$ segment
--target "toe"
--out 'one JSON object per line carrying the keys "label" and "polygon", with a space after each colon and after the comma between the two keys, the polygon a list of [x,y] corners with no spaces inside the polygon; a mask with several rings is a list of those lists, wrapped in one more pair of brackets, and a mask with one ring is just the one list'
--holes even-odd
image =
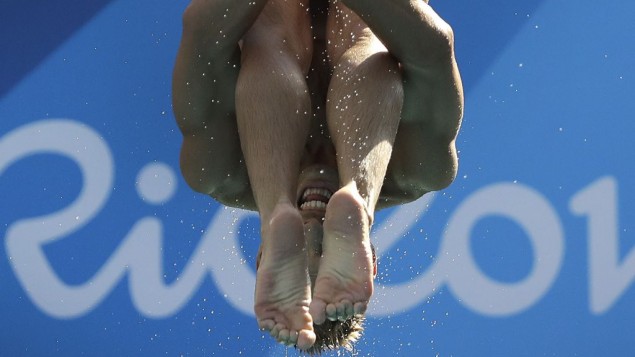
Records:
{"label": "toe", "polygon": [[346,320],[347,319],[352,318],[354,314],[354,306],[352,302],[347,300],[343,301],[343,302],[345,306],[345,312],[344,312]]}
{"label": "toe", "polygon": [[279,333],[277,339],[277,341],[283,344],[287,345],[289,341],[290,333],[291,332],[287,329],[282,329]]}
{"label": "toe", "polygon": [[337,310],[337,316],[338,320],[343,321],[352,317],[353,313],[353,305],[351,301],[346,299],[345,299],[340,302],[336,304]]}
{"label": "toe", "polygon": [[269,319],[264,319],[266,320],[261,320],[258,322],[259,326],[260,329],[264,331],[271,331],[271,329],[275,326],[275,322],[273,320]]}
{"label": "toe", "polygon": [[313,331],[309,330],[301,330],[298,336],[298,340],[296,345],[299,349],[304,350],[306,350],[310,348],[315,343],[316,337],[315,333]]}
{"label": "toe", "polygon": [[336,308],[336,312],[338,319],[344,315],[345,313],[345,307],[343,302],[339,302],[335,304]]}
{"label": "toe", "polygon": [[278,337],[280,333],[284,328],[285,330],[285,326],[279,323],[278,323],[269,331],[270,335],[275,339],[278,339]]}
{"label": "toe", "polygon": [[337,319],[340,321],[344,321],[346,318],[346,306],[344,301],[342,301],[336,304],[337,314]]}
{"label": "toe", "polygon": [[336,321],[337,319],[337,308],[335,304],[328,304],[326,307],[326,317],[331,321]]}
{"label": "toe", "polygon": [[362,302],[359,302],[354,305],[354,313],[356,316],[360,316],[364,314],[365,314],[367,308],[367,304]]}
{"label": "toe", "polygon": [[315,299],[311,302],[309,310],[310,314],[312,317],[313,321],[316,325],[320,325],[324,323],[326,319],[325,311],[326,307],[326,305],[323,301],[318,299]]}

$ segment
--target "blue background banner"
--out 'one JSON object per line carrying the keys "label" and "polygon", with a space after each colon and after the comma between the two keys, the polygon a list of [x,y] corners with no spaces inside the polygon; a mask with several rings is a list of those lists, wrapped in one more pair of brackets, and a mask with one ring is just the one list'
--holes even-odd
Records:
{"label": "blue background banner", "polygon": [[[635,268],[634,239],[635,143],[632,139],[635,84],[634,2],[549,1],[474,1],[432,2],[435,9],[455,28],[457,56],[465,84],[467,110],[457,145],[460,151],[460,173],[452,187],[413,203],[378,213],[373,233],[379,257],[379,275],[364,338],[356,345],[357,356],[541,356],[635,356],[629,332],[635,313]],[[3,2],[0,6],[0,307],[0,356],[280,356],[286,351],[258,331],[252,311],[255,258],[258,244],[259,221],[254,213],[222,207],[208,197],[191,192],[178,172],[178,153],[181,139],[171,111],[171,75],[181,30],[181,14],[188,2],[60,1]]]}

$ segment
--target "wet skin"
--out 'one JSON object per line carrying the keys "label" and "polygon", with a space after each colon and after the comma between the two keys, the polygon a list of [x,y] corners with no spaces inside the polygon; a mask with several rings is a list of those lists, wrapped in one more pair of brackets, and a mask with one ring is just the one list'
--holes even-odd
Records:
{"label": "wet skin", "polygon": [[[326,319],[333,320],[344,320],[364,313],[373,288],[372,279],[376,273],[376,267],[372,253],[369,236],[370,220],[365,209],[363,200],[347,187],[340,188],[334,149],[327,137],[314,131],[311,141],[307,144],[303,158],[297,193],[297,206],[303,222],[306,254],[306,268],[303,260],[299,259],[284,265],[284,269],[299,271],[307,270],[310,279],[311,297],[310,309],[315,323],[320,324]],[[287,339],[286,331],[282,334],[270,324],[261,327],[267,330],[279,341],[283,343],[295,342],[292,338]],[[260,254],[265,249],[263,244]]]}
{"label": "wet skin", "polygon": [[[240,60],[240,49],[236,45],[263,6],[261,1],[245,3],[226,0],[193,0],[184,18],[184,34],[175,68],[173,97],[176,118],[184,137],[181,155],[181,169],[188,184],[197,191],[210,195],[225,205],[256,210],[255,193],[266,196],[273,188],[284,187],[297,197],[284,197],[284,202],[263,214],[261,256],[257,275],[255,309],[259,325],[281,343],[297,345],[301,350],[310,347],[316,339],[311,325],[364,313],[373,290],[372,281],[374,270],[369,235],[375,203],[377,209],[411,201],[430,191],[442,189],[455,178],[457,165],[454,143],[462,115],[462,89],[453,52],[453,36],[447,25],[421,0],[390,1],[340,0],[368,21],[373,30],[390,51],[390,55],[368,56],[379,60],[363,62],[379,64],[399,60],[399,72],[403,77],[404,106],[400,116],[390,114],[387,119],[401,120],[392,152],[379,166],[388,165],[387,171],[370,180],[367,175],[356,176],[359,182],[350,182],[350,160],[343,160],[345,149],[337,157],[327,129],[325,114],[332,73],[337,68],[336,52],[356,46],[359,56],[365,56],[364,41],[353,41],[346,23],[340,32],[330,32],[333,42],[317,34],[313,39],[313,58],[306,83],[311,93],[312,121],[298,172],[297,186],[272,181],[268,189],[254,189],[251,185],[245,164],[247,156],[241,149],[239,135],[236,125],[235,89],[238,76],[246,67]],[[369,198],[366,180],[374,182],[374,191],[380,196]],[[386,85],[375,93],[364,98],[384,97]],[[336,140],[339,149],[344,149],[347,138]],[[234,16],[227,19],[221,15],[230,7]],[[342,46],[329,48],[331,57],[326,54],[327,42]],[[312,30],[323,29],[325,23],[313,23]],[[348,11],[341,18],[347,21],[355,17]],[[300,141],[303,136],[291,135],[288,141]],[[256,142],[261,132],[256,132],[255,139],[243,142]],[[281,6],[288,2],[268,0]],[[268,28],[263,40],[271,39]],[[275,161],[262,166],[267,171]],[[293,174],[294,170],[272,170]],[[354,83],[343,79],[340,84]],[[252,59],[263,57],[252,53]],[[380,72],[370,70],[373,77]],[[376,109],[366,115],[372,117]],[[339,39],[337,33],[346,35]]]}

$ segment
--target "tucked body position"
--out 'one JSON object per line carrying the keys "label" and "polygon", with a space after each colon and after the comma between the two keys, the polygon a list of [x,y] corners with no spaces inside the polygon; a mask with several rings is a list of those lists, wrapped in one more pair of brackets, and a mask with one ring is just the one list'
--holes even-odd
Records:
{"label": "tucked body position", "polygon": [[173,100],[175,116],[183,136],[180,160],[182,175],[194,190],[209,195],[225,205],[258,211],[262,226],[255,292],[255,314],[260,328],[270,333],[278,342],[311,352],[345,346],[359,334],[360,324],[372,295],[376,262],[369,235],[377,209],[414,201],[426,193],[446,188],[455,178],[458,165],[455,143],[463,113],[463,91],[454,51],[453,29],[423,0],[192,0],[183,16],[183,33],[173,75]]}

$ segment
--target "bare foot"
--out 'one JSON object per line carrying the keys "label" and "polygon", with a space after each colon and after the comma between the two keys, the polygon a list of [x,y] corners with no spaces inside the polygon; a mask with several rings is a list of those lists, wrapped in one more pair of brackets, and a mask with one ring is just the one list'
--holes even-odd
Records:
{"label": "bare foot", "polygon": [[301,349],[307,349],[313,345],[316,338],[312,325],[312,319],[309,313],[310,293],[310,284],[307,273],[307,260],[302,219],[299,213],[292,205],[276,207],[269,222],[263,222],[262,255],[257,274],[255,297],[255,312],[260,328],[268,332],[279,342],[286,345],[295,345]]}
{"label": "bare foot", "polygon": [[330,200],[327,206],[324,225],[323,253],[310,307],[310,312],[316,324],[322,324],[327,318],[332,321],[349,319],[355,315],[361,315],[365,313],[370,298],[373,292],[373,264],[369,233],[369,218],[365,209],[365,204],[353,183],[337,191]]}

